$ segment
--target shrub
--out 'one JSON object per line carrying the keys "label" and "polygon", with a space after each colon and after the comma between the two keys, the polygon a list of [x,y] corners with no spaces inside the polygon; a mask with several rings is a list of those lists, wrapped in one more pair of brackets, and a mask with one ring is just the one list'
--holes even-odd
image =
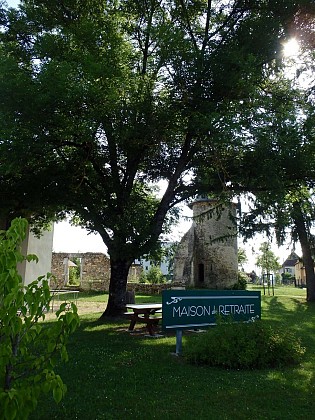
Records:
{"label": "shrub", "polygon": [[289,273],[282,273],[282,278],[281,280],[283,285],[289,285],[293,283],[294,281],[294,277]]}
{"label": "shrub", "polygon": [[159,267],[152,265],[146,275],[146,278],[149,283],[154,284],[164,283],[165,281],[165,279],[161,270],[160,267]]}
{"label": "shrub", "polygon": [[70,267],[69,270],[69,280],[68,284],[71,285],[77,286],[80,285],[80,267]]}
{"label": "shrub", "polygon": [[77,327],[79,320],[76,307],[73,303],[69,308],[64,302],[56,313],[56,322],[46,324],[39,322],[45,318],[45,312],[49,306],[51,298],[48,282],[44,275],[27,286],[23,286],[22,279],[17,270],[17,264],[26,261],[37,261],[37,257],[33,255],[23,256],[20,250],[20,245],[25,236],[28,222],[24,219],[14,219],[8,231],[0,231],[0,392],[1,419],[9,420],[20,419],[26,419],[35,408],[40,394],[51,392],[54,399],[57,403],[62,399],[66,391],[66,387],[59,375],[55,374],[54,367],[59,360],[66,361],[68,357],[66,347],[68,337]]}
{"label": "shrub", "polygon": [[252,323],[222,323],[210,329],[206,332],[196,337],[188,337],[186,353],[187,360],[191,363],[196,364],[206,364],[212,366],[216,366],[233,369],[255,369],[271,367],[279,367],[297,364],[300,362],[305,350],[301,345],[299,341],[291,331],[276,329],[260,321]]}
{"label": "shrub", "polygon": [[236,283],[230,288],[233,290],[246,290],[247,286],[247,282],[249,281],[249,278],[247,274],[241,271],[239,271],[238,274],[238,279],[237,283]]}
{"label": "shrub", "polygon": [[147,277],[145,272],[143,270],[140,275],[138,280],[140,284],[141,283],[142,284],[147,283]]}

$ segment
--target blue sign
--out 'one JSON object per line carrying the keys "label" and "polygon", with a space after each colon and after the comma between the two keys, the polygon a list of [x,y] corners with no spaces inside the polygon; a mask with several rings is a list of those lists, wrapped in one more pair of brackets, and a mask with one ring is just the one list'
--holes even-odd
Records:
{"label": "blue sign", "polygon": [[235,291],[201,290],[167,290],[162,292],[162,309],[163,313],[162,324],[164,329],[179,329],[204,327],[217,324],[218,318],[231,320],[237,322],[249,322],[261,318],[261,296],[259,291]]}

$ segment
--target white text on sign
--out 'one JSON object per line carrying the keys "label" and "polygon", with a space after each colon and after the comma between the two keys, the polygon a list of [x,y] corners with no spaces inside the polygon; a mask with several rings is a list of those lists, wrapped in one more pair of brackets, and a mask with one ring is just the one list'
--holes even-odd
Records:
{"label": "white text on sign", "polygon": [[251,315],[255,313],[254,304],[223,304],[219,305],[215,305],[211,306],[201,305],[196,306],[196,305],[187,306],[173,307],[173,317],[193,317],[209,316],[215,314],[229,315],[233,315],[237,314],[240,315],[244,314],[245,315],[249,314]]}

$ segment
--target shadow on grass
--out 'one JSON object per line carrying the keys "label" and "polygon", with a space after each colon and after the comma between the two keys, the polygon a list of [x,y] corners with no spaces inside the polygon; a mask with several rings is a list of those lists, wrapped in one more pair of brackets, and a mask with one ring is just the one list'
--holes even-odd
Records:
{"label": "shadow on grass", "polygon": [[273,325],[294,331],[301,339],[303,344],[307,349],[307,356],[313,357],[313,351],[315,348],[315,337],[314,333],[315,325],[315,302],[308,302],[303,299],[288,297],[271,297],[263,300],[263,320]]}
{"label": "shadow on grass", "polygon": [[[315,344],[313,336],[315,320],[315,304],[303,304],[299,299],[273,297],[263,300],[264,322],[291,328],[301,336],[307,348],[305,359],[300,367],[277,370],[246,371],[226,370],[204,366],[193,366],[186,363],[185,358],[171,356],[175,349],[175,335],[157,339],[148,338],[142,333],[130,334],[127,330],[129,322],[113,320],[105,323],[97,319],[98,315],[82,317],[81,325],[70,339],[68,344],[69,360],[67,364],[58,366],[57,370],[69,388],[65,398],[59,405],[55,405],[50,397],[44,397],[32,419],[124,419],[128,417],[134,419],[191,419],[197,417],[201,419],[280,419],[313,418],[315,407],[314,392]],[[186,338],[184,333],[183,342],[184,355]]]}

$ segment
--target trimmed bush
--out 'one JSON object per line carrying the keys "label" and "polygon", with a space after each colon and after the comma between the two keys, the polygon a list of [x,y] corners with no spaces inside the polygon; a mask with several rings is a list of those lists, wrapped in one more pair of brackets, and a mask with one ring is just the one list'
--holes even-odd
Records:
{"label": "trimmed bush", "polygon": [[223,323],[211,328],[203,334],[187,337],[187,345],[185,349],[186,358],[190,363],[197,364],[204,364],[232,369],[257,369],[271,367],[281,367],[298,364],[300,362],[305,350],[301,345],[299,340],[291,331],[276,329],[263,323],[262,321],[251,323]]}

